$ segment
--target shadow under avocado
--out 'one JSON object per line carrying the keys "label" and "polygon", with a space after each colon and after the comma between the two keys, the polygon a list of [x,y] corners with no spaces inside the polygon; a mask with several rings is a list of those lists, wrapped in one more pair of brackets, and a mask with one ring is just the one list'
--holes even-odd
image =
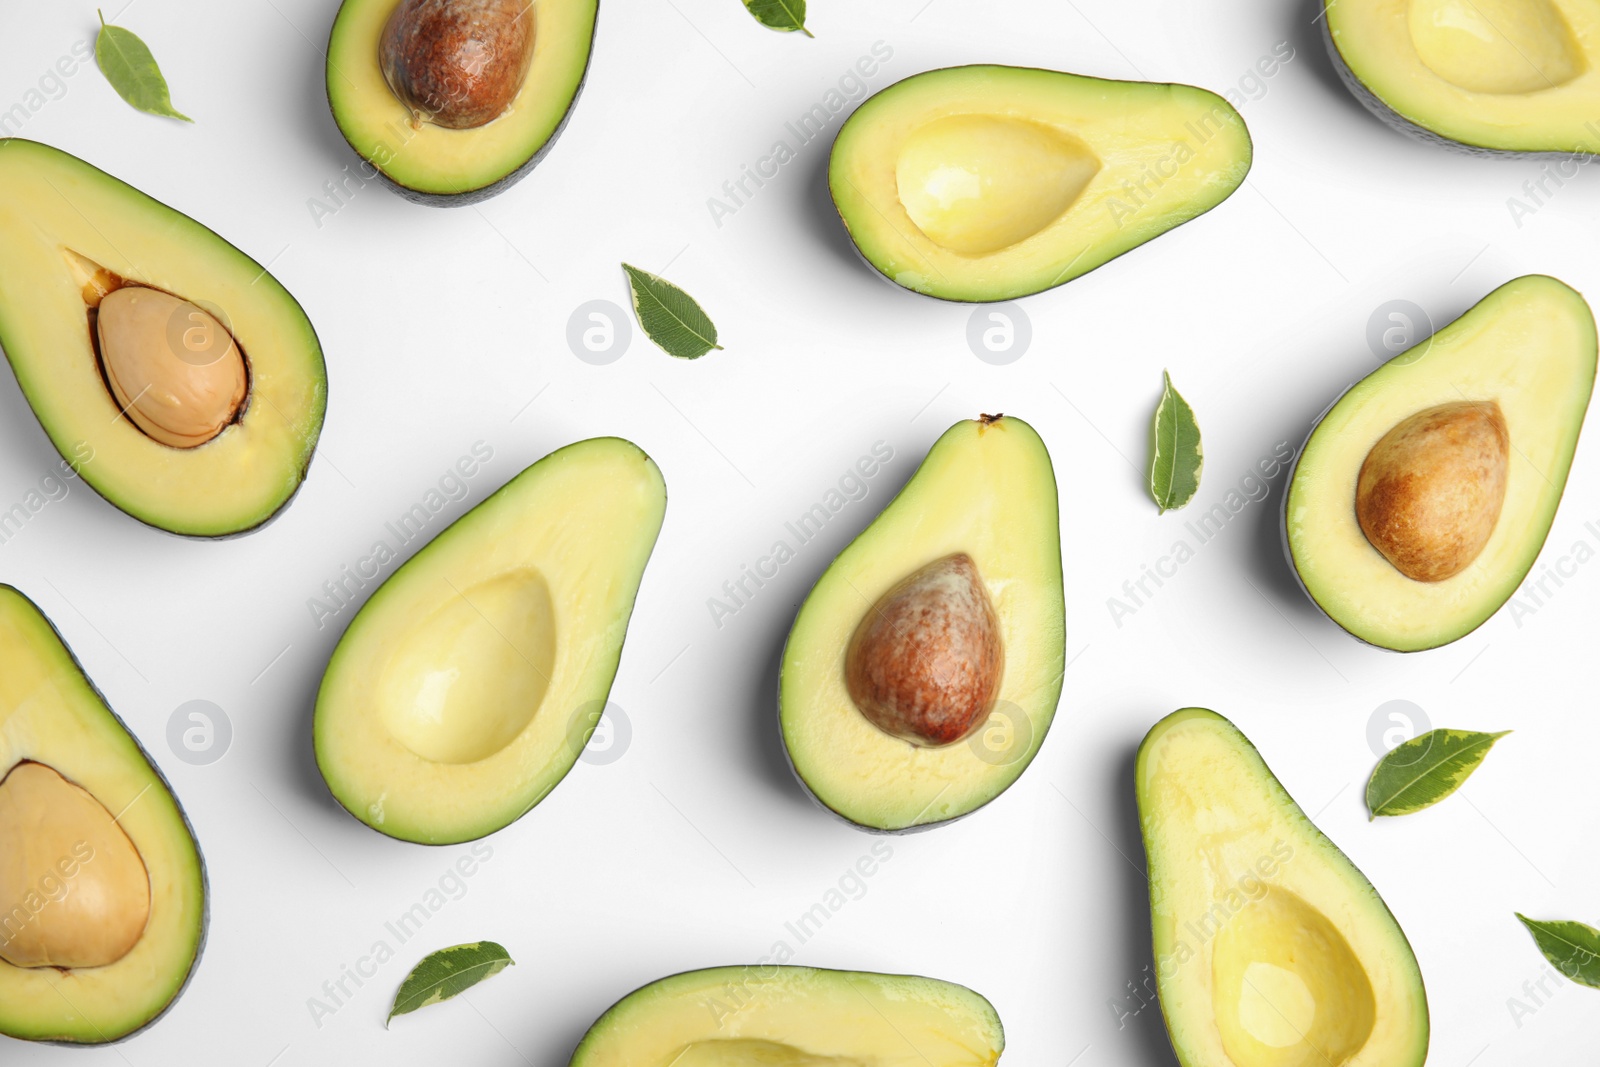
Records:
{"label": "shadow under avocado", "polygon": [[1114,971],[1135,987],[1137,994],[1124,985],[1114,989],[1112,1002],[1130,1014],[1122,1016],[1122,1029],[1141,1047],[1137,1062],[1154,1067],[1179,1067],[1166,1031],[1164,1017],[1153,992],[1155,976],[1148,879],[1134,864],[1145,861],[1143,842],[1135,796],[1135,770],[1138,748],[1136,741],[1119,757],[1111,783],[1114,793],[1115,825],[1108,828],[1113,844],[1130,863],[1119,857],[1109,862],[1120,880],[1121,890],[1115,895],[1122,908],[1115,918],[1122,952]]}

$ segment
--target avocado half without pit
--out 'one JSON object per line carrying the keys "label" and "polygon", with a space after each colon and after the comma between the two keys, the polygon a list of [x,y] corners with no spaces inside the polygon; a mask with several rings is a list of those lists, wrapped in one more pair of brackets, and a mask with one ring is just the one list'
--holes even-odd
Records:
{"label": "avocado half without pit", "polygon": [[27,1040],[96,1044],[118,1040],[151,1023],[178,997],[198,959],[206,930],[206,888],[203,864],[189,824],[163,778],[103,701],[43,614],[17,590],[0,584],[0,1033]]}
{"label": "avocado half without pit", "polygon": [[1416,651],[1450,643],[1481,625],[1509,599],[1531,569],[1554,521],[1592,392],[1596,370],[1596,332],[1591,310],[1580,294],[1549,276],[1526,276],[1505,284],[1432,337],[1395,357],[1349,389],[1318,422],[1299,457],[1285,495],[1284,529],[1289,561],[1312,600],[1341,627],[1368,643],[1398,651]]}
{"label": "avocado half without pit", "polygon": [[326,378],[320,344],[302,309],[269,272],[210,230],[73,156],[33,141],[0,138],[0,344],[36,417],[61,455],[88,484],[117,507],[149,525],[192,536],[225,536],[258,527],[280,511],[301,484],[317,443],[326,404]]}
{"label": "avocado half without pit", "polygon": [[930,978],[773,965],[750,965],[697,970],[658,980],[626,996],[596,1020],[575,1051],[569,1067],[965,1067],[994,1067],[1005,1048],[1003,1030],[997,1012],[985,998],[963,986]]}
{"label": "avocado half without pit", "polygon": [[317,763],[335,798],[362,822],[392,837],[428,844],[456,843],[490,834],[521,817],[554,788],[577,761],[606,704],[634,600],[664,516],[666,489],[655,463],[631,442],[600,437],[567,446],[536,462],[437,536],[390,576],[358,612],[333,653],[315,703],[314,738]]}
{"label": "avocado half without pit", "polygon": [[1148,868],[1157,989],[1171,1043],[1183,1067],[1421,1067],[1426,1058],[1430,1029],[1425,989],[1414,954],[1401,928],[1372,885],[1339,849],[1314,826],[1268,768],[1253,745],[1231,722],[1211,711],[1191,707],[1174,713],[1152,727],[1136,754],[1135,787]]}
{"label": "avocado half without pit", "polygon": [[1600,68],[1600,11],[1593,4],[1543,0],[1324,0],[1324,28],[1332,60],[1346,84],[1364,105],[1390,125],[1418,139],[1460,147],[1478,153],[1571,152],[1600,150]]}
{"label": "avocado half without pit", "polygon": [[966,66],[924,72],[891,85],[868,99],[843,125],[832,148],[828,180],[834,203],[858,250],[872,267],[905,288],[945,299],[982,302],[1012,299],[1060,285],[1211,209],[1236,190],[1250,168],[1253,148],[1243,120],[1223,98],[1185,85],[1114,81],[1045,70],[997,66]]}
{"label": "avocado half without pit", "polygon": [[496,194],[523,177],[549,150],[570,115],[586,73],[596,24],[598,0],[344,0],[334,23],[327,52],[327,94],[335,121],[351,146],[394,191],[415,202],[443,206],[473,203]]}
{"label": "avocado half without pit", "polygon": [[927,827],[963,816],[998,796],[1023,773],[1044,740],[1060,696],[1066,643],[1057,493],[1050,456],[1035,430],[1014,416],[987,416],[958,423],[939,438],[907,485],[821,575],[799,611],[783,653],[780,682],[781,732],[791,764],[802,785],[826,808],[865,830],[900,831]]}

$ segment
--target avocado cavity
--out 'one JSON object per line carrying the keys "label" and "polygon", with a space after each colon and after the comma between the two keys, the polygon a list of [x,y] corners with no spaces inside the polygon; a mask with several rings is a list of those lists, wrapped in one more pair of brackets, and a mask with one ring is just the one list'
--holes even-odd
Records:
{"label": "avocado cavity", "polygon": [[897,193],[909,217],[929,239],[955,253],[987,256],[1033,236],[1060,216],[1076,201],[1100,168],[1100,161],[1086,144],[1066,132],[1037,123],[1000,115],[962,114],[935,119],[907,136],[896,162]]}
{"label": "avocado cavity", "polygon": [[0,931],[0,959],[18,968],[92,968],[110,965],[125,957],[144,933],[151,911],[150,880],[141,855],[111,813],[86,791],[43,764],[29,761],[15,765],[0,785],[0,906],[18,909],[31,899],[46,899],[20,927],[12,927],[13,910]]}
{"label": "avocado cavity", "polygon": [[532,0],[402,0],[386,22],[379,43],[379,61],[384,79],[397,99],[412,111],[412,125],[419,128],[424,121],[449,129],[473,129],[489,124],[510,109],[524,82],[535,50]]}
{"label": "avocado cavity", "polygon": [[1411,415],[1389,430],[1372,448],[1359,471],[1356,494],[1356,516],[1367,539],[1399,572],[1416,581],[1438,582],[1460,573],[1480,555],[1493,532],[1505,499],[1510,445],[1504,414],[1496,401],[1445,403]]}
{"label": "avocado cavity", "polygon": [[720,1038],[692,1042],[670,1061],[671,1067],[866,1067],[862,1060],[852,1057],[816,1055],[786,1043],[747,1038]]}
{"label": "avocado cavity", "polygon": [[377,699],[383,723],[393,737],[423,759],[446,764],[471,764],[497,753],[526,729],[543,701],[553,669],[556,652],[556,620],[549,585],[538,569],[523,568],[477,583],[450,599],[410,631],[382,675]]}
{"label": "avocado cavity", "polygon": [[893,587],[874,604],[856,630],[846,656],[846,680],[851,699],[866,718],[884,732],[921,746],[945,746],[967,737],[987,720],[1000,686],[1004,658],[1000,623],[973,559],[963,552],[928,563]]}
{"label": "avocado cavity", "polygon": [[1562,15],[1549,0],[1411,0],[1407,24],[1418,56],[1429,69],[1446,81],[1472,92],[1500,95],[1531,93],[1567,84],[1585,70],[1583,52]]}

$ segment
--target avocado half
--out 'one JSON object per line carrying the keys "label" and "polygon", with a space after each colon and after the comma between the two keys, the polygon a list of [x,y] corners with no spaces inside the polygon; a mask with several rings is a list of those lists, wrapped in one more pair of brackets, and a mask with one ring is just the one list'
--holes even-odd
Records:
{"label": "avocado half", "polygon": [[181,994],[201,955],[207,923],[206,871],[191,828],[164,777],[99,694],[43,613],[17,589],[0,584],[0,842],[0,899],[7,910],[0,914],[0,1033],[24,1040],[96,1045],[126,1038],[156,1020]]}
{"label": "avocado half", "polygon": [[1323,0],[1324,34],[1336,71],[1358,99],[1387,124],[1411,136],[1481,154],[1600,152],[1600,10],[1591,4],[1540,0],[1433,0]]}
{"label": "avocado half", "polygon": [[1241,184],[1251,166],[1252,143],[1242,118],[1221,96],[1191,86],[1101,79],[1047,70],[976,64],[929,71],[888,86],[864,102],[841,127],[832,149],[827,180],[836,208],[857,249],[870,265],[896,284],[937,298],[976,302],[1003,301],[1043,291],[1079,276],[1220,204]]}
{"label": "avocado half", "polygon": [[930,978],[776,965],[751,965],[696,970],[658,980],[626,996],[596,1020],[575,1051],[569,1067],[728,1067],[736,1065],[787,1067],[994,1067],[1004,1048],[1003,1026],[987,999],[962,986]]}
{"label": "avocado half", "polygon": [[[0,138],[0,344],[35,415],[63,459],[102,497],[137,520],[174,533],[213,538],[248,531],[273,518],[297,492],[312,459],[326,410],[326,373],[318,338],[299,304],[267,270],[208,228],[75,157],[34,141]],[[232,334],[245,365],[247,388],[237,415],[214,437],[195,447],[175,447],[152,438],[129,414],[141,401],[119,402],[108,380],[95,325],[102,300],[141,292],[162,299],[178,298],[188,315],[203,309]],[[186,316],[166,323],[163,358],[183,368],[190,323]]]}
{"label": "avocado half", "polygon": [[434,206],[467,206],[498,194],[522,178],[551,149],[571,115],[588,68],[598,17],[598,0],[538,0],[530,5],[533,19],[533,54],[523,82],[508,111],[485,125],[470,129],[451,129],[425,122],[414,124],[412,114],[389,87],[380,64],[379,43],[384,27],[401,0],[343,0],[332,28],[327,51],[326,86],[331,112],[344,138],[390,188],[409,201]]}
{"label": "avocado half", "polygon": [[1237,727],[1213,711],[1190,707],[1163,718],[1147,734],[1136,757],[1135,786],[1148,872],[1158,995],[1171,1042],[1181,1067],[1275,1067],[1337,1064],[1341,1067],[1421,1067],[1426,1058],[1430,1031],[1425,988],[1414,954],[1398,923],[1369,881],[1305,815]]}
{"label": "avocado half", "polygon": [[[801,784],[823,806],[861,829],[876,831],[920,830],[964,816],[997,797],[1020,777],[1044,743],[1060,697],[1065,658],[1065,621],[1058,500],[1052,463],[1044,443],[1030,425],[1012,416],[988,416],[955,424],[941,436],[905,487],[823,573],[801,607],[785,644],[780,673],[780,728],[788,758]],[[884,598],[909,575],[957,553],[968,556],[992,603],[1005,662],[992,711],[975,733],[954,742],[930,747],[892,735],[867,718],[847,687],[846,660],[854,636]]]}
{"label": "avocado half", "polygon": [[422,844],[452,844],[488,835],[521,817],[553,789],[576,763],[605,705],[640,582],[663,520],[667,493],[658,467],[636,445],[617,438],[596,438],[567,446],[537,461],[438,535],[391,575],[358,612],[336,647],[321,683],[313,719],[317,763],[335,799],[361,821],[389,836]]}
{"label": "avocado half", "polygon": [[[1310,597],[1333,621],[1362,641],[1395,651],[1422,651],[1458,640],[1490,618],[1514,593],[1532,567],[1546,539],[1562,496],[1593,388],[1596,371],[1596,331],[1591,309],[1579,293],[1551,277],[1532,274],[1504,284],[1432,337],[1399,354],[1353,386],[1318,420],[1297,460],[1284,497],[1283,530],[1290,565]],[[1404,420],[1433,408],[1463,402],[1498,404],[1509,443],[1503,503],[1486,544],[1463,570],[1440,581],[1409,578],[1372,544],[1357,518],[1358,477],[1373,447]]]}

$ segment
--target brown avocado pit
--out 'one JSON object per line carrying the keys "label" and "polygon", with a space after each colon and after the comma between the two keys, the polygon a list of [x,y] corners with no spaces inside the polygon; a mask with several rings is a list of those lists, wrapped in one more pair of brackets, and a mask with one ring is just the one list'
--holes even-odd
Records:
{"label": "brown avocado pit", "polygon": [[972,734],[987,721],[999,690],[1004,662],[1002,634],[998,617],[974,561],[966,553],[956,553],[929,563],[895,585],[875,603],[854,632],[845,657],[846,685],[852,701],[867,719],[884,732],[920,746],[935,747],[955,743]]}
{"label": "brown avocado pit", "polygon": [[42,763],[27,761],[14,766],[0,784],[0,905],[8,909],[0,925],[0,958],[15,967],[76,969],[107,966],[123,958],[140,941],[149,919],[152,904],[149,876],[141,856],[112,813],[85,790]]}
{"label": "brown avocado pit", "polygon": [[1446,403],[1412,414],[1388,431],[1371,449],[1358,474],[1355,505],[1358,522],[1368,541],[1401,573],[1419,582],[1439,582],[1460,573],[1476,559],[1490,539],[1504,503],[1510,450],[1509,432],[1499,404],[1493,400]]}
{"label": "brown avocado pit", "polygon": [[414,127],[425,121],[450,129],[472,129],[486,125],[507,112],[521,89],[533,57],[534,27],[531,0],[402,0],[387,20],[379,41],[379,62],[385,80],[397,99],[412,111]]}

